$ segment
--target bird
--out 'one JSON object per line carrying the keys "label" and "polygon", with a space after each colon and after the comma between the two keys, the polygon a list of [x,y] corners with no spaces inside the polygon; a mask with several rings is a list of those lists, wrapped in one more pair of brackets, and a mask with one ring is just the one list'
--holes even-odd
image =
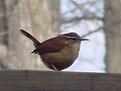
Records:
{"label": "bird", "polygon": [[83,41],[87,41],[90,39],[85,39],[80,37],[77,33],[73,32],[62,34],[59,35],[55,37],[49,39],[42,42],[40,42],[34,37],[29,33],[22,29],[20,29],[20,33],[22,34],[31,40],[32,40],[33,44],[35,47],[35,49],[30,53],[37,54],[38,54],[42,60],[42,61],[46,66],[47,67],[52,70],[56,71],[60,71],[67,68],[72,65],[77,58],[79,54],[80,46],[81,42]]}

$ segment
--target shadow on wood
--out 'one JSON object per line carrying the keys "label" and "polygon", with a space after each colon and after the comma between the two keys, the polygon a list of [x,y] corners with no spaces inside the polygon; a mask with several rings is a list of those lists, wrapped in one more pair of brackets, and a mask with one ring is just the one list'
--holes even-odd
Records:
{"label": "shadow on wood", "polygon": [[97,73],[88,73],[70,72],[64,72],[46,71],[18,71],[12,70],[14,71],[0,71],[0,91],[121,91],[121,75],[119,74],[115,74]]}

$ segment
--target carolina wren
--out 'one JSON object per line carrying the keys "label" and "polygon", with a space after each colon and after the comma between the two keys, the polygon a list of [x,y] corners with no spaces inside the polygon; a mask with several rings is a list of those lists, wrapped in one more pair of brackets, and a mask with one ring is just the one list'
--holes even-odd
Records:
{"label": "carolina wren", "polygon": [[73,32],[65,34],[62,34],[58,36],[47,40],[41,43],[30,34],[25,31],[21,29],[20,28],[20,32],[31,40],[32,40],[35,47],[35,50],[30,53],[39,54],[44,64],[49,68],[53,70],[57,70],[60,71],[68,67],[73,64],[73,63],[78,56],[80,48],[80,45],[81,41],[85,41],[89,39],[82,39],[78,34]]}

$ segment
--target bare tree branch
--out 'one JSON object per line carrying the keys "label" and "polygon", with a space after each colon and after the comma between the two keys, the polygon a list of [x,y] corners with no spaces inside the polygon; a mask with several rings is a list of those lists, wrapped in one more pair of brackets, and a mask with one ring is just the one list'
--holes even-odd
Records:
{"label": "bare tree branch", "polygon": [[92,34],[101,30],[105,27],[102,26],[93,31],[88,32],[88,33],[81,36],[81,37],[85,37]]}
{"label": "bare tree branch", "polygon": [[[86,34],[82,35],[82,37],[85,37],[96,32],[100,31],[101,30],[107,31],[109,33],[115,35],[113,36],[121,37],[121,34],[114,31],[106,30],[104,28],[104,26],[102,26],[93,31],[91,31]],[[107,25],[107,27],[114,27],[118,25],[116,24],[121,24],[121,20],[119,20],[119,21],[111,23],[110,25]]]}
{"label": "bare tree branch", "polygon": [[78,22],[82,20],[103,20],[103,18],[93,15],[91,15],[87,16],[89,15],[85,16],[87,15],[80,17],[76,17],[72,18],[72,17],[69,19],[65,19],[64,17],[61,21],[62,24],[73,23],[74,22]]}
{"label": "bare tree branch", "polygon": [[93,4],[97,2],[98,1],[90,1],[83,3],[81,3],[79,4],[72,0],[70,0],[75,6],[76,7],[68,11],[63,13],[64,14],[66,14],[72,12],[72,14],[75,10],[79,9],[82,10],[82,7],[83,9],[85,5],[89,4]]}

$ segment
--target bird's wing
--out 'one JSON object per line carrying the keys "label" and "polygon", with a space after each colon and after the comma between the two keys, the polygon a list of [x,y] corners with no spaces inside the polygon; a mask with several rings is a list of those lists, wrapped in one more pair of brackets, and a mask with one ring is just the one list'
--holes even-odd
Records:
{"label": "bird's wing", "polygon": [[[36,53],[43,54],[53,52],[58,52],[62,49],[63,49],[65,44],[63,42],[62,44],[62,40],[61,42],[59,38],[61,37],[57,36],[56,38],[53,38],[45,41],[41,43],[39,47],[38,47],[31,53]],[[58,37],[58,38],[57,39],[57,37]]]}

